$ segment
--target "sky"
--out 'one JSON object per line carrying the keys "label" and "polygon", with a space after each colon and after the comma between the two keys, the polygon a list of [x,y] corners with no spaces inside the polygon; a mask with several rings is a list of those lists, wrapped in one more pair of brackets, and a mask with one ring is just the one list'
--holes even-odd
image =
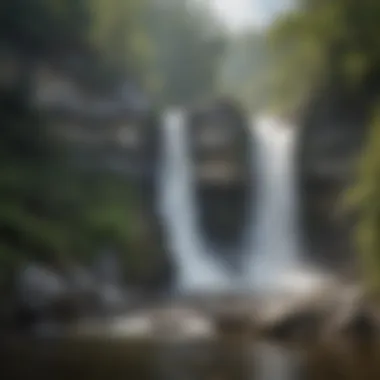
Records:
{"label": "sky", "polygon": [[265,28],[269,23],[275,19],[279,12],[282,12],[289,8],[293,0],[209,0],[212,6],[218,14],[227,24],[232,30],[237,31],[248,27]]}

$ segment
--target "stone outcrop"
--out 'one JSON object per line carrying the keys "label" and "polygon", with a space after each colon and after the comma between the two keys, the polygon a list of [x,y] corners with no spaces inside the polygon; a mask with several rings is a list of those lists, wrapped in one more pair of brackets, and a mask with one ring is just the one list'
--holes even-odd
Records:
{"label": "stone outcrop", "polygon": [[315,101],[309,113],[304,116],[300,122],[301,129],[298,142],[298,165],[301,212],[300,224],[303,231],[304,242],[311,261],[329,268],[344,269],[352,265],[353,253],[353,246],[351,238],[352,220],[343,212],[342,202],[345,191],[353,182],[355,178],[355,168],[366,133],[366,120],[357,110],[357,105],[343,107],[329,98]]}
{"label": "stone outcrop", "polygon": [[77,266],[71,266],[63,270],[57,270],[36,264],[30,263],[23,268],[15,277],[13,295],[13,321],[19,327],[30,328],[36,324],[45,323],[53,321],[61,323],[66,323],[89,315],[102,316],[122,312],[126,310],[129,298],[126,292],[124,282],[109,278],[100,277],[88,269]]}
{"label": "stone outcrop", "polygon": [[239,240],[247,218],[248,204],[251,200],[252,184],[251,150],[253,149],[249,130],[249,120],[239,106],[228,100],[217,100],[192,110],[190,114],[188,124],[190,149],[193,161],[193,171],[197,200],[199,205],[200,223],[208,238],[213,242],[225,247],[234,246]]}
{"label": "stone outcrop", "polygon": [[302,344],[331,344],[342,343],[356,347],[361,347],[365,345],[378,344],[380,328],[380,312],[378,301],[370,297],[358,286],[343,286],[327,289],[321,293],[312,294],[306,297],[299,297],[292,300],[282,299],[283,303],[279,302],[275,303],[271,309],[262,304],[256,315],[255,328],[261,337],[289,343]]}
{"label": "stone outcrop", "polygon": [[256,321],[256,327],[260,335],[266,339],[289,342],[300,342],[304,343],[319,340],[323,323],[327,314],[330,310],[330,300],[326,298],[327,294],[314,294],[306,296],[287,296],[265,301],[257,312]]}

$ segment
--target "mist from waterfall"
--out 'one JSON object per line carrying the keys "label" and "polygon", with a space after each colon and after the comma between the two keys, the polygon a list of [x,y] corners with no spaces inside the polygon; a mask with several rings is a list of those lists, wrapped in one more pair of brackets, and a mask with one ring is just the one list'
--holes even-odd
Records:
{"label": "mist from waterfall", "polygon": [[169,245],[176,266],[178,282],[176,290],[188,292],[222,290],[229,287],[229,276],[226,270],[210,253],[196,222],[197,212],[191,169],[189,146],[187,143],[185,117],[181,111],[172,111],[167,113],[163,126],[163,138],[164,160],[162,168],[159,201],[162,214],[167,225]]}

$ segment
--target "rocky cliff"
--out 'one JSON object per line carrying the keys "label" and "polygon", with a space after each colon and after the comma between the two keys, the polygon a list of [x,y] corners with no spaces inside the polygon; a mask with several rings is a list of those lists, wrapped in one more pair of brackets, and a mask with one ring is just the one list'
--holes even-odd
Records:
{"label": "rocky cliff", "polygon": [[189,122],[189,140],[193,161],[193,170],[195,181],[196,196],[199,204],[200,214],[200,223],[210,241],[226,248],[235,246],[240,240],[247,218],[248,204],[251,199],[251,194],[253,185],[251,161],[252,151],[251,136],[249,130],[249,122],[243,111],[233,102],[222,100],[217,100],[191,111]]}
{"label": "rocky cliff", "polygon": [[356,167],[366,132],[365,121],[362,113],[358,113],[357,107],[339,104],[330,99],[325,98],[315,104],[302,121],[298,144],[298,157],[299,183],[301,210],[301,223],[306,251],[309,259],[313,262],[331,268],[343,269],[350,266],[353,256],[353,249],[352,232],[353,222],[344,212],[343,202],[346,190],[355,181]]}

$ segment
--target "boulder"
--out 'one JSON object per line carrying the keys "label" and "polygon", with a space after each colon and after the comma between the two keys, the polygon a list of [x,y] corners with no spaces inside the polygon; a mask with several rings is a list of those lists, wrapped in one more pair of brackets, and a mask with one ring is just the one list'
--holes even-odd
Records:
{"label": "boulder", "polygon": [[294,343],[333,344],[340,342],[351,342],[354,346],[359,347],[378,342],[380,330],[380,309],[377,302],[370,298],[360,286],[341,283],[333,287],[327,287],[322,291],[313,293],[289,296],[280,296],[276,298],[264,299],[257,308],[255,324],[260,336],[275,340]]}
{"label": "boulder", "polygon": [[194,309],[180,307],[173,305],[168,305],[157,307],[148,307],[141,310],[137,310],[123,316],[119,316],[102,321],[88,322],[81,324],[77,324],[74,331],[84,336],[102,337],[101,336],[113,337],[116,339],[135,338],[142,339],[157,339],[161,341],[170,342],[188,341],[209,338],[213,336],[215,332],[212,320],[202,313]]}
{"label": "boulder", "polygon": [[365,290],[357,286],[353,286],[343,289],[338,298],[332,315],[327,321],[324,330],[324,334],[323,338],[331,341],[331,339],[349,341],[359,346],[370,343],[377,342],[379,338],[380,328],[380,310],[378,306],[378,302],[373,300],[366,294]]}
{"label": "boulder", "polygon": [[13,311],[16,328],[25,328],[29,329],[38,324],[44,324],[52,322],[63,323],[71,322],[89,315],[95,316],[118,313],[125,309],[127,302],[126,294],[121,287],[107,282],[99,282],[88,269],[78,266],[71,266],[65,271],[55,271],[45,266],[31,263],[25,266],[18,274],[15,279],[13,307]]}
{"label": "boulder", "polygon": [[314,309],[305,307],[305,308],[294,309],[283,314],[276,320],[271,322],[267,321],[265,325],[261,327],[260,334],[266,338],[282,341],[291,342],[303,342],[311,340],[317,340],[319,336],[318,332],[323,322],[323,319],[319,311]]}
{"label": "boulder", "polygon": [[336,289],[319,289],[312,293],[306,293],[282,295],[263,300],[257,312],[256,323],[256,327],[260,335],[266,338],[287,342],[298,343],[307,343],[319,341],[327,319],[332,312],[336,299]]}
{"label": "boulder", "polygon": [[187,309],[192,309],[197,310],[208,316],[213,322],[218,333],[222,335],[239,335],[244,334],[250,336],[255,326],[255,321],[257,304],[257,297],[241,292],[222,292],[218,293],[214,292],[198,294],[194,294],[190,296],[183,297],[175,302]]}
{"label": "boulder", "polygon": [[32,263],[25,266],[18,274],[15,279],[15,290],[17,299],[23,307],[30,309],[32,311],[37,311],[45,308],[49,305],[56,299],[60,298],[68,292],[68,286],[65,280],[62,276],[46,267],[38,265]]}

